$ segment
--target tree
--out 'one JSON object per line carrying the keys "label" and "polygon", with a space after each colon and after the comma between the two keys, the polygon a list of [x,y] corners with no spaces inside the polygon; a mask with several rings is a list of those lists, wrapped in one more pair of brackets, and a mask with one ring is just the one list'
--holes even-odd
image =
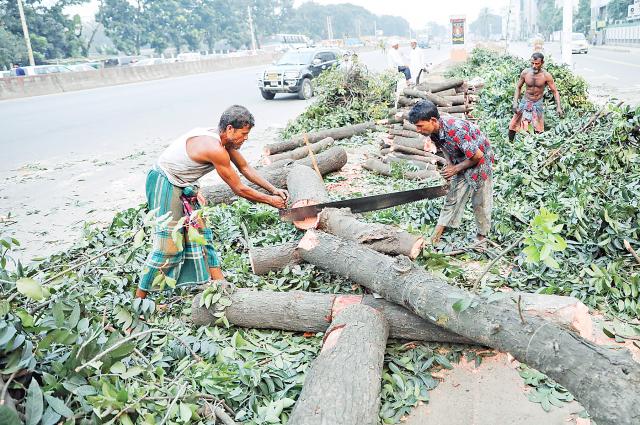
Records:
{"label": "tree", "polygon": [[539,15],[538,20],[542,34],[548,39],[553,32],[561,29],[562,23],[562,10],[555,5],[555,0],[540,0],[538,4],[538,9]]}
{"label": "tree", "polygon": [[502,34],[502,20],[501,16],[490,13],[489,8],[483,8],[480,12],[478,18],[470,24],[470,31],[475,34],[480,36],[486,39],[495,34]]}
{"label": "tree", "polygon": [[608,22],[612,23],[618,20],[625,20],[628,15],[628,6],[632,4],[634,0],[612,0],[607,6],[607,10]]}
{"label": "tree", "polygon": [[28,58],[26,46],[23,38],[15,35],[0,26],[0,69],[9,69],[12,63],[18,63],[22,64],[27,62]]}
{"label": "tree", "polygon": [[574,14],[573,23],[573,31],[582,33],[586,35],[590,27],[591,17],[591,13],[590,0],[580,0],[579,3],[577,12]]}
{"label": "tree", "polygon": [[146,19],[145,12],[147,4],[146,0],[137,0],[135,5],[126,0],[102,0],[95,20],[104,26],[106,35],[111,39],[116,49],[128,54],[139,54],[142,46],[148,42]]}

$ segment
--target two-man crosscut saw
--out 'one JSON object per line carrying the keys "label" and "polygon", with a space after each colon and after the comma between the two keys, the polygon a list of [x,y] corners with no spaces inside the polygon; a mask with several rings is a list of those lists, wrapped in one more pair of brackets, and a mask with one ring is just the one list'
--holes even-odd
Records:
{"label": "two-man crosscut saw", "polygon": [[294,208],[282,209],[278,212],[283,221],[300,221],[310,217],[314,217],[318,215],[323,208],[350,208],[351,212],[356,213],[371,211],[387,208],[394,206],[426,199],[434,199],[445,195],[450,187],[447,185],[437,186],[398,192],[384,194],[330,202]]}

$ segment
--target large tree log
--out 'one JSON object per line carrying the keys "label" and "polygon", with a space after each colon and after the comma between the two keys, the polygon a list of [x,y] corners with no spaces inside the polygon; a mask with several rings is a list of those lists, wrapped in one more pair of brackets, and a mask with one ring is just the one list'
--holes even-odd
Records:
{"label": "large tree log", "polygon": [[395,144],[422,150],[424,149],[424,142],[425,142],[423,137],[411,138],[404,137],[400,136],[394,136],[390,142],[391,146]]}
{"label": "large tree log", "polygon": [[[422,236],[414,235],[390,225],[383,225],[376,223],[366,223],[358,220],[346,209],[324,209],[318,216],[299,222],[293,222],[300,229],[319,228],[335,235],[362,243],[389,254],[400,254],[405,255],[413,259],[419,254],[425,241]],[[315,172],[307,167],[297,166],[289,173],[287,183],[292,207],[321,203],[329,200],[323,181]]]}
{"label": "large tree log", "polygon": [[473,343],[469,339],[457,335],[419,317],[402,307],[383,299],[378,299],[370,295],[340,295],[297,291],[279,292],[238,288],[230,295],[231,305],[225,308],[215,305],[208,307],[200,306],[200,293],[194,297],[191,312],[191,321],[198,326],[211,326],[218,318],[213,314],[224,309],[225,315],[230,324],[246,328],[271,329],[298,332],[325,332],[334,316],[347,306],[353,304],[364,304],[381,312],[389,322],[389,338],[420,341],[468,344]]}
{"label": "large tree log", "polygon": [[317,154],[333,145],[334,139],[330,137],[327,137],[315,143],[310,144],[308,148],[306,145],[292,150],[264,157],[262,162],[266,165],[268,165],[278,161],[287,159],[298,160],[307,157],[309,154],[309,147],[314,154]]}
{"label": "large tree log", "polygon": [[398,105],[401,106],[408,106],[410,107],[414,105],[420,101],[420,99],[418,98],[414,98],[403,96],[399,96],[398,99]]}
{"label": "large tree log", "polygon": [[[300,164],[312,167],[312,159],[308,157],[297,161],[285,160],[257,169],[258,173],[273,185],[279,188],[285,188],[288,174],[292,167],[296,164]],[[347,162],[347,154],[343,147],[335,146],[315,156],[321,173],[323,175],[340,170]],[[202,187],[201,191],[210,204],[227,203],[231,203],[238,199],[237,196],[226,183],[222,183],[214,185]],[[263,189],[243,179],[243,183],[259,191],[266,193]]]}
{"label": "large tree log", "polygon": [[[599,425],[632,425],[640,423],[640,364],[636,363],[627,351],[617,351],[598,346],[546,320],[523,313],[510,301],[491,301],[451,286],[402,257],[391,258],[356,243],[317,231],[308,231],[299,246],[300,255],[306,261],[345,277],[382,295],[388,300],[405,306],[418,315],[454,332],[467,337],[479,343],[511,354],[518,360],[544,373],[569,390]],[[457,302],[469,307],[456,311],[452,306]]]}
{"label": "large tree log", "polygon": [[403,129],[411,131],[417,132],[417,127],[413,124],[406,120],[405,119],[402,123],[403,125]]}
{"label": "large tree log", "polygon": [[415,88],[419,90],[428,91],[433,93],[437,93],[442,92],[449,89],[454,89],[464,84],[464,80],[460,79],[451,79],[440,82],[430,82],[416,85]]}
{"label": "large tree log", "polygon": [[335,317],[327,333],[320,353],[306,374],[303,388],[292,412],[288,423],[292,425],[374,425],[378,424],[382,370],[388,332],[388,323],[379,312],[365,305],[353,305],[346,308]]}
{"label": "large tree log", "polygon": [[298,264],[302,261],[296,250],[298,241],[263,247],[252,247],[249,252],[249,258],[252,272],[257,275],[263,275],[267,274],[271,271],[276,271],[281,270],[287,266]]}
{"label": "large tree log", "polygon": [[472,95],[468,95],[460,94],[461,95],[447,96],[443,97],[452,104],[449,106],[463,105],[475,102],[477,99],[477,97]]}
{"label": "large tree log", "polygon": [[[453,105],[450,101],[439,95],[426,91],[418,90],[414,88],[405,88],[403,91],[404,95],[410,98],[426,99],[432,102],[438,106],[448,107]],[[412,104],[418,103],[415,100]]]}
{"label": "large tree log", "polygon": [[[433,342],[475,344],[470,339],[460,336],[416,315],[407,309],[389,301],[369,295],[351,295],[329,294],[300,291],[279,292],[239,288],[229,296],[232,305],[224,307],[215,304],[209,307],[200,306],[201,294],[194,296],[191,312],[191,321],[198,326],[211,326],[218,318],[213,315],[223,309],[229,322],[234,325],[246,328],[271,329],[299,332],[325,332],[333,316],[348,305],[360,303],[367,305],[381,312],[389,322],[389,338]],[[589,337],[593,337],[593,325],[586,306],[575,298],[570,297],[514,292],[503,295],[514,302],[519,302],[523,312],[545,318],[565,328]],[[282,254],[281,263],[287,261],[286,254]]]}
{"label": "large tree log", "polygon": [[[375,123],[373,122],[364,123],[307,133],[309,143],[314,143],[328,137],[338,140],[359,134],[375,128]],[[294,149],[305,145],[303,134],[293,136],[290,140],[266,145],[263,151],[265,156],[273,155],[282,152]]]}
{"label": "large tree log", "polygon": [[442,113],[447,113],[451,114],[458,113],[465,113],[470,112],[474,109],[472,105],[456,105],[458,106],[444,107],[439,107],[438,110]]}
{"label": "large tree log", "polygon": [[400,128],[396,128],[390,127],[391,128],[383,127],[382,126],[378,128],[379,131],[388,133],[389,135],[398,136],[409,138],[420,138],[421,136],[420,134],[414,131],[404,130]]}
{"label": "large tree log", "polygon": [[[392,175],[391,165],[376,159],[368,158],[362,165],[363,168],[380,175],[391,177]],[[435,177],[440,174],[429,169],[426,169],[418,171],[408,171],[403,174],[403,178],[410,180],[422,180],[429,179]]]}

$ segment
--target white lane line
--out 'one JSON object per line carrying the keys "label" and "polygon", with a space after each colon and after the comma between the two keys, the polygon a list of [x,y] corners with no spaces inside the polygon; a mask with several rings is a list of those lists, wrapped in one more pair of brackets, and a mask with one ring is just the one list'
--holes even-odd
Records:
{"label": "white lane line", "polygon": [[627,62],[610,59],[603,58],[591,55],[589,59],[594,59],[606,62],[612,63],[629,66],[633,67],[640,68],[640,64],[635,64]]}

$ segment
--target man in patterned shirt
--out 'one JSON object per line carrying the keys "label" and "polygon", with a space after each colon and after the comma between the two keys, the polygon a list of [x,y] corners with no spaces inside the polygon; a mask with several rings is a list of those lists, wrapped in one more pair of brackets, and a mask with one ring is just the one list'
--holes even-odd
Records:
{"label": "man in patterned shirt", "polygon": [[449,164],[441,170],[441,175],[450,182],[450,187],[434,233],[431,240],[436,245],[447,227],[459,228],[467,201],[471,198],[477,229],[477,238],[482,241],[489,232],[491,224],[492,196],[492,165],[494,161],[494,155],[488,139],[482,134],[476,125],[467,121],[449,117],[441,119],[437,107],[430,101],[424,100],[417,103],[409,112],[409,121],[416,125],[418,132],[431,138],[447,158]]}

